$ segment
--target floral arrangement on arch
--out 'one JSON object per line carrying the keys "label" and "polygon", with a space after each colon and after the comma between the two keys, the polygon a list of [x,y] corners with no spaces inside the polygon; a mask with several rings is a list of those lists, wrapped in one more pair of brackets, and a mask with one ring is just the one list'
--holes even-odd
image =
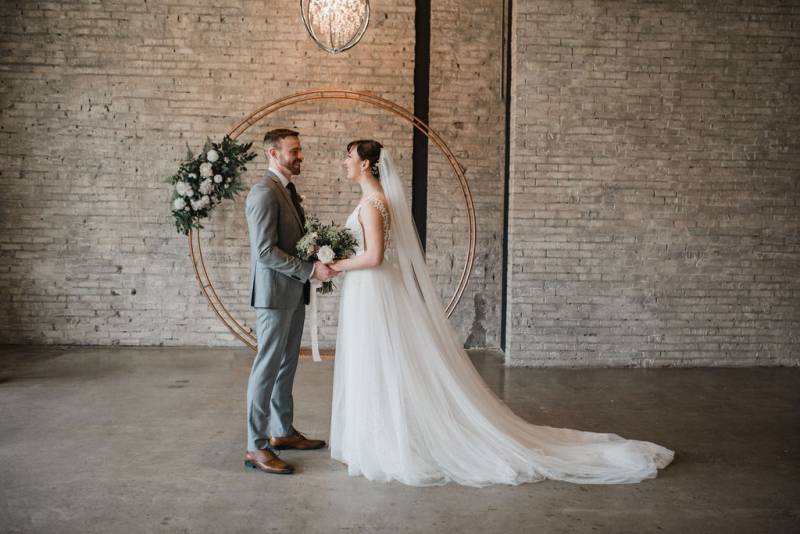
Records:
{"label": "floral arrangement on arch", "polygon": [[195,157],[187,146],[187,159],[181,164],[177,173],[167,180],[173,185],[172,210],[177,232],[187,235],[195,228],[203,228],[201,221],[209,216],[214,207],[226,199],[233,199],[237,193],[244,189],[241,179],[242,173],[246,171],[246,163],[255,158],[256,154],[249,151],[253,143],[240,144],[226,135],[220,143],[206,142],[200,154]]}

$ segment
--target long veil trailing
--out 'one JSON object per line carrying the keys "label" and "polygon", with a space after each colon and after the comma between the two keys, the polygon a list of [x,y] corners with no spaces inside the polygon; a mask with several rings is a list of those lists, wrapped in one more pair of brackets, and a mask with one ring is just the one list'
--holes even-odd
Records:
{"label": "long veil trailing", "polygon": [[382,149],[379,163],[380,181],[389,204],[391,227],[391,248],[401,272],[405,289],[411,296],[419,299],[426,312],[428,321],[442,339],[457,343],[457,340],[452,338],[453,331],[449,323],[428,271],[420,239],[409,207],[405,195],[402,181],[391,157],[386,149]]}
{"label": "long veil trailing", "polygon": [[[674,458],[672,451],[653,443],[624,439],[616,435],[532,425],[514,414],[487,386],[472,364],[454,329],[449,323],[430,276],[399,174],[387,151],[382,150],[379,162],[380,180],[386,198],[391,230],[387,260],[382,267],[348,272],[342,288],[331,426],[331,456],[348,464],[348,472],[375,480],[395,480],[414,485],[435,485],[453,481],[473,487],[497,483],[515,484],[547,478],[589,484],[630,483],[653,477]],[[352,226],[359,232],[359,224],[351,218]]]}

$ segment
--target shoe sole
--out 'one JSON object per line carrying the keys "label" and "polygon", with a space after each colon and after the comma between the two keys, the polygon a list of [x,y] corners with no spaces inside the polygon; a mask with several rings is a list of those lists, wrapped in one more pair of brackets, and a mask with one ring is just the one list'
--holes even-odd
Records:
{"label": "shoe sole", "polygon": [[265,470],[260,468],[252,462],[245,460],[244,463],[244,468],[246,469],[257,470],[268,474],[289,475],[294,473],[294,469],[284,471],[272,470]]}
{"label": "shoe sole", "polygon": [[310,447],[302,448],[290,446],[277,446],[271,445],[272,448],[278,450],[317,450],[325,448],[326,444],[324,442],[323,444],[317,447]]}

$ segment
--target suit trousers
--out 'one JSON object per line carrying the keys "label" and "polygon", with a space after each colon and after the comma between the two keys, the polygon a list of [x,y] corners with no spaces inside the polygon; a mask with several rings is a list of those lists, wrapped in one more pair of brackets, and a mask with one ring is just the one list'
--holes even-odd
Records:
{"label": "suit trousers", "polygon": [[292,388],[298,361],[305,314],[305,304],[301,298],[294,309],[256,308],[258,349],[252,366],[247,388],[247,418],[248,422],[247,451],[270,448],[268,438],[289,436],[293,430],[293,403]]}

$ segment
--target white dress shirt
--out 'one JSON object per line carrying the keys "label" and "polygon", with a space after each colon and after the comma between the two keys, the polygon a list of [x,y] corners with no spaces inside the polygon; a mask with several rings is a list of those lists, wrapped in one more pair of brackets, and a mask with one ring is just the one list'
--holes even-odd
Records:
{"label": "white dress shirt", "polygon": [[269,169],[269,170],[277,176],[281,182],[284,187],[287,187],[291,180],[285,177],[282,172],[275,167],[271,165],[270,164]]}

